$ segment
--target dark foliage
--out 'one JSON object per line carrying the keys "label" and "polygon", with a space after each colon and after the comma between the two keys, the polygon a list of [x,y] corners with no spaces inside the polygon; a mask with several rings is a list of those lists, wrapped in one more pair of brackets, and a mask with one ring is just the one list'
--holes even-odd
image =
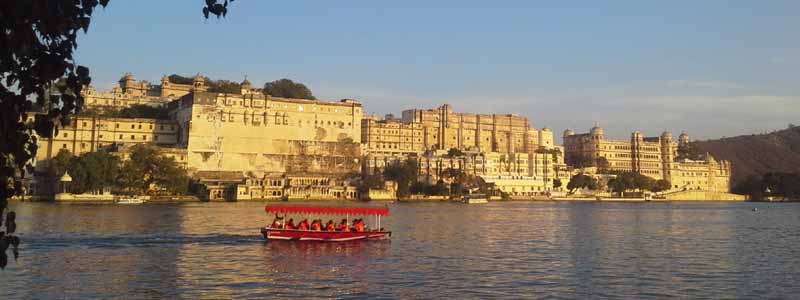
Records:
{"label": "dark foliage", "polygon": [[214,80],[212,81],[207,81],[208,85],[208,92],[220,93],[235,94],[241,94],[241,84],[228,80]]}
{"label": "dark foliage", "polygon": [[[80,31],[87,32],[91,16],[97,5],[105,6],[108,1],[40,0],[22,1],[0,1],[0,50],[0,141],[0,192],[0,222],[7,208],[7,199],[22,192],[21,178],[26,173],[26,166],[36,153],[36,142],[33,132],[45,137],[51,136],[57,123],[67,124],[71,113],[77,112],[82,105],[81,89],[91,82],[88,68],[76,65],[73,58],[73,50],[77,48],[77,36]],[[17,255],[19,240],[14,234],[16,227],[14,212],[9,212],[5,217],[4,230],[0,230],[0,268],[5,268],[7,261],[7,249],[11,246],[15,259]],[[45,112],[29,121],[26,112],[34,109],[34,103]],[[60,93],[53,95],[49,92],[54,83],[64,77],[64,85],[58,86]]]}
{"label": "dark foliage", "polygon": [[[81,89],[90,84],[89,68],[75,64],[72,53],[77,47],[77,36],[80,31],[87,32],[91,22],[91,17],[98,5],[105,7],[109,0],[33,0],[15,1],[0,1],[0,59],[0,142],[0,200],[0,268],[4,268],[8,262],[7,249],[11,249],[15,259],[18,253],[19,238],[15,236],[16,220],[14,212],[9,212],[3,217],[8,206],[7,200],[14,195],[22,193],[21,180],[37,150],[34,132],[43,137],[50,137],[57,129],[57,124],[68,125],[70,115],[80,111],[83,103]],[[207,19],[210,13],[218,17],[226,17],[228,1],[206,0],[202,13]],[[45,112],[30,119],[26,112],[35,109]],[[55,85],[56,81],[63,78],[64,85]],[[54,87],[59,91],[55,94],[50,92]]]}
{"label": "dark foliage", "polygon": [[642,174],[634,172],[612,172],[617,175],[617,177],[608,181],[608,187],[614,192],[623,192],[633,190],[646,190],[654,192],[659,192],[669,190],[671,187],[671,183],[666,180],[658,180]]}
{"label": "dark foliage", "polygon": [[739,182],[733,189],[734,193],[750,195],[753,200],[759,200],[766,196],[783,197],[790,200],[796,200],[800,199],[800,173],[776,172],[769,172],[762,176],[752,175],[746,179]]}
{"label": "dark foliage", "polygon": [[413,183],[417,181],[418,171],[418,164],[416,160],[410,158],[404,161],[396,161],[386,166],[383,174],[385,179],[396,181],[398,185],[398,192],[397,190],[398,197],[406,197],[412,193],[410,189]]}
{"label": "dark foliage", "polygon": [[277,97],[302,99],[316,100],[311,91],[311,90],[301,83],[296,83],[289,79],[281,79],[275,81],[266,83],[264,86],[263,93],[272,96]]}
{"label": "dark foliage", "polygon": [[573,176],[572,177],[567,185],[567,189],[572,193],[577,189],[584,188],[592,190],[596,190],[598,187],[598,181],[593,178],[587,175],[582,174],[578,174]]}

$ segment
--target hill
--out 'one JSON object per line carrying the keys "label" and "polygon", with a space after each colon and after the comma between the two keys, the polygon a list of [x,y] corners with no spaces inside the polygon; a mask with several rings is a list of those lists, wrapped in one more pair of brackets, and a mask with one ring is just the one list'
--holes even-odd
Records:
{"label": "hill", "polygon": [[751,175],[761,175],[767,172],[800,172],[800,127],[795,126],[766,134],[745,135],[727,138],[695,142],[696,147],[705,152],[710,152],[716,159],[728,160],[732,162],[733,182],[739,182]]}

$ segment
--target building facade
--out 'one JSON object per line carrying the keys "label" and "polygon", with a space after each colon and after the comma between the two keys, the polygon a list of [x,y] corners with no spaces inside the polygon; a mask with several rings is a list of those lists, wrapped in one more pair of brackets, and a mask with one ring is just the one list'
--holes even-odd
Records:
{"label": "building facade", "polygon": [[178,124],[170,120],[165,120],[134,118],[135,119],[121,118],[87,117],[77,116],[72,119],[69,125],[61,128],[50,138],[38,138],[37,161],[46,161],[58,154],[61,149],[66,149],[74,155],[80,155],[87,152],[91,152],[111,146],[122,146],[140,144],[152,144],[164,147],[172,147],[178,143]]}
{"label": "building facade", "polygon": [[[431,182],[441,179],[452,169],[498,182],[498,187],[512,195],[527,195],[555,190],[554,182],[567,174],[562,148],[554,145],[552,131],[546,127],[540,130],[533,128],[527,118],[511,114],[498,114],[490,115],[467,113],[456,113],[450,105],[446,104],[434,109],[412,109],[403,111],[401,119],[388,115],[383,119],[371,116],[363,118],[361,132],[362,150],[365,156],[363,170],[367,172],[380,172],[387,164],[410,157],[418,161],[420,179]],[[453,148],[459,154],[450,153]]]}
{"label": "building facade", "polygon": [[187,149],[190,173],[209,171],[230,171],[251,173],[258,177],[265,173],[319,173],[342,174],[358,170],[360,153],[362,108],[360,103],[348,99],[337,102],[271,97],[253,93],[245,95],[238,95],[196,92],[185,95],[180,100],[180,105],[175,114],[179,127],[179,143]]}
{"label": "building facade", "polygon": [[689,143],[689,137],[686,133],[682,133],[677,141],[673,140],[671,133],[665,132],[657,137],[645,137],[638,131],[631,134],[630,140],[620,140],[606,139],[603,128],[595,126],[587,133],[577,134],[571,130],[565,130],[563,137],[564,142],[565,156],[567,164],[579,167],[591,166],[610,171],[629,172],[636,172],[658,180],[662,179],[670,182],[673,190],[703,190],[721,192],[728,192],[730,188],[731,167],[729,161],[718,161],[707,154],[704,160],[698,161],[678,159],[678,148]]}
{"label": "building facade", "polygon": [[208,88],[204,77],[198,75],[193,78],[192,84],[182,84],[170,82],[167,76],[162,77],[159,85],[155,85],[143,80],[138,82],[132,73],[126,73],[118,82],[118,86],[113,88],[109,91],[103,92],[99,92],[92,87],[88,87],[82,91],[84,98],[85,108],[89,109],[104,110],[119,109],[136,105],[160,106],[193,92],[206,92]]}

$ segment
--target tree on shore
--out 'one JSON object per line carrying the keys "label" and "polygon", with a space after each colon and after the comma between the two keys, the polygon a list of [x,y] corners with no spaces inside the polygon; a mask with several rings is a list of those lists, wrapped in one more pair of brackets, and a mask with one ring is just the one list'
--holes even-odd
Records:
{"label": "tree on shore", "polygon": [[147,194],[160,192],[151,190],[154,187],[169,194],[184,194],[188,191],[189,178],[185,171],[179,167],[177,163],[173,158],[160,155],[154,147],[147,145],[141,144],[131,147],[129,159],[123,163],[120,171],[119,184],[124,190],[130,193]]}
{"label": "tree on shore", "polygon": [[88,152],[76,157],[72,157],[68,167],[70,175],[73,180],[70,186],[72,193],[101,192],[106,189],[109,189],[115,186],[119,170],[119,162],[118,158],[106,152],[102,151]]}
{"label": "tree on shore", "polygon": [[577,189],[584,188],[591,190],[595,190],[598,188],[598,184],[597,180],[587,175],[581,174],[577,174],[572,177],[567,185],[567,189],[573,194]]}
{"label": "tree on shore", "polygon": [[316,100],[310,89],[301,83],[297,83],[289,79],[283,79],[265,83],[263,90],[263,94],[277,97],[301,99]]}
{"label": "tree on shore", "polygon": [[385,179],[397,182],[398,188],[398,192],[397,190],[398,197],[408,197],[411,193],[411,185],[417,181],[418,173],[418,162],[414,159],[410,158],[402,161],[395,161],[386,166],[383,173]]}
{"label": "tree on shore", "polygon": [[648,176],[635,172],[614,172],[618,176],[608,181],[608,185],[611,190],[618,193],[633,190],[646,190],[654,192],[659,192],[669,190],[671,187],[671,183],[665,179],[656,180]]}
{"label": "tree on shore", "polygon": [[[93,13],[98,6],[106,7],[110,0],[27,0],[23,1],[0,1],[0,50],[0,129],[0,180],[0,251],[0,268],[5,268],[8,260],[7,251],[10,247],[15,260],[18,255],[19,238],[15,235],[16,227],[16,214],[12,211],[6,212],[9,197],[23,193],[22,180],[37,150],[36,137],[49,137],[58,130],[57,124],[68,125],[71,115],[80,112],[83,105],[82,89],[91,83],[88,67],[76,65],[72,52],[78,47],[78,33],[88,31]],[[228,1],[206,0],[202,13],[206,19],[211,15],[226,17]],[[59,94],[50,93],[51,87],[62,78],[65,84],[57,87]],[[31,119],[28,115],[35,107],[44,111]]]}

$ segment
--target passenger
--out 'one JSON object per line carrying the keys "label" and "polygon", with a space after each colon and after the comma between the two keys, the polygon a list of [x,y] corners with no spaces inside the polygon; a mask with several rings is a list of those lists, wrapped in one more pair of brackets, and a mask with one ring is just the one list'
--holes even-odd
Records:
{"label": "passenger", "polygon": [[307,219],[303,219],[298,225],[298,229],[301,230],[308,231],[309,229],[309,227]]}
{"label": "passenger", "polygon": [[319,220],[314,220],[311,225],[311,230],[314,231],[321,231],[322,229],[321,221]]}
{"label": "passenger", "polygon": [[279,229],[282,228],[282,223],[283,217],[279,217],[277,213],[276,212],[275,217],[271,225],[271,228]]}
{"label": "passenger", "polygon": [[350,228],[348,224],[346,219],[342,219],[340,223],[337,228],[337,231],[348,232],[350,232]]}
{"label": "passenger", "polygon": [[294,225],[293,219],[290,218],[288,222],[286,224],[285,229],[291,230],[295,230],[296,228],[295,223]]}
{"label": "passenger", "polygon": [[326,231],[336,231],[336,228],[333,221],[332,220],[328,220],[330,221],[326,224]]}
{"label": "passenger", "polygon": [[362,219],[358,219],[358,223],[356,223],[354,227],[357,232],[365,232],[366,230],[366,224],[364,223]]}

